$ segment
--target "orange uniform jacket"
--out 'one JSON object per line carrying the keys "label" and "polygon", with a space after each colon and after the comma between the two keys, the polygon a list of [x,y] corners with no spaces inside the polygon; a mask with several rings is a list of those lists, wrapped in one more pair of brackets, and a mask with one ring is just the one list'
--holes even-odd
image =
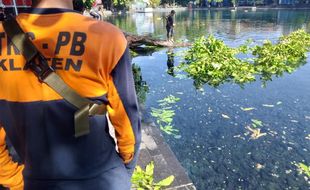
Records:
{"label": "orange uniform jacket", "polygon": [[[81,95],[95,101],[107,104],[109,117],[115,129],[119,154],[115,150],[115,145],[108,133],[108,126],[107,119],[103,116],[94,116],[90,118],[90,134],[79,138],[74,138],[74,116],[75,108],[45,84],[40,83],[35,75],[25,67],[25,59],[12,44],[0,24],[0,162],[0,184],[13,189],[22,189],[24,181],[46,181],[77,180],[90,179],[107,170],[123,163],[120,154],[125,160],[126,166],[130,168],[134,167],[136,159],[133,155],[137,152],[140,141],[140,123],[138,109],[131,68],[130,58],[126,40],[121,31],[109,23],[96,21],[81,15],[71,10],[61,9],[31,9],[30,12],[23,13],[18,16],[17,20],[23,30],[27,32],[35,45],[47,59],[49,63],[67,84]],[[18,165],[11,160],[7,150],[5,140],[6,135],[15,148],[24,165]]]}

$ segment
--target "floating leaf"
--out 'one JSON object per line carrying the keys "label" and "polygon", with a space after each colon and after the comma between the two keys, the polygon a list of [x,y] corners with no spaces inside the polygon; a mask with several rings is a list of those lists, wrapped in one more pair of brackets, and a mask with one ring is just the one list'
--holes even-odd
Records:
{"label": "floating leaf", "polygon": [[271,108],[275,106],[271,104],[262,104],[262,106]]}
{"label": "floating leaf", "polygon": [[268,134],[264,133],[261,133],[259,128],[257,129],[252,129],[251,127],[247,126],[246,129],[250,131],[252,134],[251,133],[251,138],[250,139],[256,140],[257,139]]}
{"label": "floating leaf", "polygon": [[245,111],[250,111],[256,109],[252,107],[245,108],[241,107],[242,110]]}
{"label": "floating leaf", "polygon": [[259,170],[263,169],[265,166],[259,163],[258,162],[255,166],[256,169]]}
{"label": "floating leaf", "polygon": [[222,114],[222,117],[226,119],[230,119],[230,117],[228,115]]}
{"label": "floating leaf", "polygon": [[182,136],[180,135],[174,135],[174,138],[177,139],[181,139]]}
{"label": "floating leaf", "polygon": [[301,163],[297,163],[299,164],[295,164],[298,168],[299,173],[302,174],[306,175],[309,179],[310,175],[310,166],[305,165],[307,164]]}
{"label": "floating leaf", "polygon": [[251,119],[252,123],[253,126],[256,127],[258,126],[263,127],[263,122],[259,120],[255,119]]}

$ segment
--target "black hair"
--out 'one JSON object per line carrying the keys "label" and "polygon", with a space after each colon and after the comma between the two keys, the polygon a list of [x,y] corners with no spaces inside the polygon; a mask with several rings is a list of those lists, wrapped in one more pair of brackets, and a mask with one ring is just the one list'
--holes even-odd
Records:
{"label": "black hair", "polygon": [[85,6],[84,5],[83,0],[73,0],[73,9],[79,12],[83,12],[85,10]]}
{"label": "black hair", "polygon": [[175,11],[173,10],[171,10],[171,14],[175,14]]}
{"label": "black hair", "polygon": [[36,5],[38,2],[38,0],[32,0],[32,5]]}

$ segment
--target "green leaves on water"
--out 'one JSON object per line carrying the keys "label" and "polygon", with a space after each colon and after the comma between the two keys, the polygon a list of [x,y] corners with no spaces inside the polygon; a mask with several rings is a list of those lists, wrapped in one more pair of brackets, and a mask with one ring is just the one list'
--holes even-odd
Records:
{"label": "green leaves on water", "polygon": [[132,187],[133,189],[142,190],[159,190],[163,188],[163,187],[167,187],[172,184],[172,183],[174,180],[174,176],[172,175],[156,183],[155,181],[154,183],[154,163],[152,162],[146,166],[145,171],[139,166],[136,166],[135,170],[132,176],[131,181],[133,185]]}
{"label": "green leaves on water", "polygon": [[254,46],[252,53],[256,57],[254,62],[256,69],[260,76],[263,81],[271,80],[273,76],[280,76],[286,72],[291,73],[302,64],[305,62],[307,56],[306,55],[310,48],[310,35],[303,30],[298,30],[293,32],[289,35],[280,37],[278,43],[274,44],[267,40],[262,46]]}
{"label": "green leaves on water", "polygon": [[170,95],[168,96],[167,97],[163,99],[158,101],[160,104],[158,105],[162,106],[165,106],[171,104],[173,104],[180,100],[181,99],[172,95]]}
{"label": "green leaves on water", "polygon": [[254,129],[248,126],[246,126],[246,129],[251,133],[250,138],[250,139],[255,140],[266,135],[268,134],[266,133],[262,133],[260,128],[254,128]]}
{"label": "green leaves on water", "polygon": [[175,138],[179,138],[179,135],[176,134],[180,131],[177,129],[176,129],[171,125],[166,125],[164,126],[160,126],[160,129],[169,135],[173,135]]}
{"label": "green leaves on water", "polygon": [[249,126],[244,127],[247,129],[250,134],[250,139],[255,140],[259,139],[259,138],[267,135],[267,133],[265,133],[261,132],[261,128],[259,127],[263,127],[263,122],[259,120],[255,119],[251,119],[252,123],[252,128]]}
{"label": "green leaves on water", "polygon": [[300,174],[304,174],[305,175],[309,178],[310,178],[310,166],[305,165],[307,164],[301,163],[295,164],[297,167]]}
{"label": "green leaves on water", "polygon": [[254,72],[254,69],[252,65],[248,64],[240,59],[236,58],[236,56],[239,52],[238,49],[228,47],[223,41],[216,39],[211,34],[208,38],[202,37],[196,40],[192,47],[186,52],[185,57],[185,63],[180,65],[186,73],[187,72],[188,76],[194,79],[194,84],[196,88],[200,88],[205,83],[215,87],[225,82],[228,82],[232,80],[238,83],[245,81],[254,81],[255,77],[248,73],[251,71]]}
{"label": "green leaves on water", "polygon": [[151,108],[152,110],[151,115],[157,119],[156,122],[156,123],[160,125],[160,124],[165,123],[165,124],[169,124],[173,121],[173,117],[175,114],[174,110],[171,110],[171,107],[167,107],[162,109]]}
{"label": "green leaves on water", "polygon": [[[266,81],[271,80],[273,76],[280,76],[287,72],[290,73],[292,72],[301,65],[305,63],[306,55],[310,48],[310,35],[303,30],[297,30],[289,35],[280,37],[279,41],[275,44],[273,44],[269,41],[265,41],[261,46],[257,45],[253,47],[250,46],[251,42],[249,41],[245,44],[236,48],[229,47],[221,40],[217,39],[211,35],[207,38],[203,37],[197,39],[193,45],[185,54],[185,62],[179,67],[186,72],[188,76],[194,80],[194,84],[196,88],[200,88],[202,85],[207,84],[216,87],[226,82],[232,82],[241,85],[255,81],[257,75],[265,83]],[[254,57],[250,59],[243,59],[236,57],[241,54],[248,54]]]}
{"label": "green leaves on water", "polygon": [[259,127],[263,127],[263,122],[259,120],[255,119],[251,119],[252,123],[252,126],[255,128]]}
{"label": "green leaves on water", "polygon": [[174,128],[173,123],[172,125],[174,114],[175,116],[175,110],[173,110],[171,106],[180,100],[181,99],[172,95],[169,95],[163,99],[158,101],[160,107],[159,109],[155,108],[151,108],[151,115],[156,118],[156,122],[162,131],[169,135],[173,135],[176,138],[180,138],[180,135],[178,135],[179,130]]}

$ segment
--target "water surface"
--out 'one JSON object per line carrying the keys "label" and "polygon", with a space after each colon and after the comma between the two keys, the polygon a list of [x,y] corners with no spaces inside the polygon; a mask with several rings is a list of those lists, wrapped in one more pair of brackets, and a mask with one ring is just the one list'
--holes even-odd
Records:
{"label": "water surface", "polygon": [[[144,119],[149,121],[151,108],[159,108],[158,101],[170,95],[178,96],[181,100],[172,106],[176,113],[173,123],[175,128],[179,129],[180,139],[164,134],[165,138],[179,160],[185,168],[198,189],[229,189],[309,189],[310,185],[303,175],[299,175],[294,162],[300,162],[310,165],[310,140],[306,138],[310,133],[310,64],[305,64],[291,74],[286,74],[282,77],[272,79],[264,89],[259,81],[246,85],[243,89],[234,84],[225,84],[216,89],[207,85],[201,90],[195,90],[192,79],[180,79],[174,77],[177,72],[166,69],[173,64],[177,66],[180,62],[183,49],[168,50],[175,53],[172,63],[168,58],[167,49],[163,49],[150,56],[135,57],[132,61],[141,67],[142,77],[149,87],[149,92],[146,97]],[[189,11],[177,12],[176,17],[175,39],[191,41],[198,37],[212,34],[221,39],[231,46],[238,46],[250,38],[259,43],[266,39],[275,41],[283,34],[287,34],[302,27],[310,33],[310,10],[297,11],[281,10],[248,12],[214,11],[202,10],[204,11]],[[109,20],[124,30],[138,34],[149,34],[162,39],[166,38],[163,17],[166,13],[155,13],[153,14],[137,14],[124,16],[110,17]],[[262,132],[268,135],[252,140],[246,127],[252,124],[252,118],[263,122]],[[255,108],[250,111],[243,111],[242,108],[250,108]],[[309,57],[306,62],[310,63]]]}

